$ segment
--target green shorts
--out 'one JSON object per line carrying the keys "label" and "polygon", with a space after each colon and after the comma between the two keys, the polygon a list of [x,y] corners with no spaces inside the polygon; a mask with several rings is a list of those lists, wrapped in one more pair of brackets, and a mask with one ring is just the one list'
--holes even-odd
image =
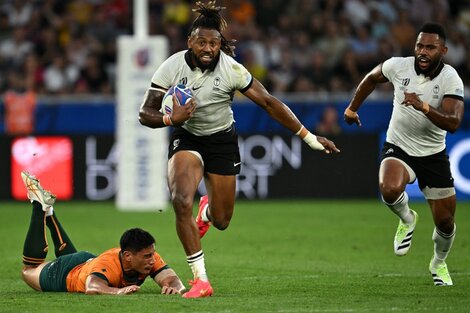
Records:
{"label": "green shorts", "polygon": [[85,262],[91,258],[95,258],[96,256],[88,252],[84,251],[74,253],[70,254],[61,256],[47,264],[41,271],[39,279],[40,285],[42,291],[67,292],[66,283],[66,278],[69,272],[76,266]]}

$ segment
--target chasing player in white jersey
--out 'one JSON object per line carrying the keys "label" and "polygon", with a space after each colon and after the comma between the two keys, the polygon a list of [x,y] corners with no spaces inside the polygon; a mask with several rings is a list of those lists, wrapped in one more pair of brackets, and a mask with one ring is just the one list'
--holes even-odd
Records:
{"label": "chasing player in white jersey", "polygon": [[[141,124],[151,128],[174,126],[174,130],[170,141],[168,159],[168,182],[172,203],[176,216],[176,229],[194,276],[191,290],[182,296],[188,298],[212,296],[213,290],[207,276],[200,239],[207,231],[210,223],[220,230],[226,229],[229,225],[234,209],[236,186],[236,175],[240,173],[241,161],[231,105],[235,91],[239,91],[265,110],[274,119],[300,137],[314,150],[322,150],[327,153],[339,152],[334,143],[323,137],[316,136],[309,132],[287,106],[268,92],[244,67],[233,59],[233,44],[221,34],[226,27],[226,21],[220,15],[221,8],[216,6],[213,0],[205,4],[200,2],[196,4],[199,15],[194,21],[189,33],[187,50],[172,55],[157,69],[141,106],[139,117]],[[172,115],[160,113],[162,99],[167,89],[180,83],[190,87],[194,95],[193,100],[180,107],[174,98]],[[198,186],[203,177],[209,195],[201,197],[198,214],[195,220],[192,213],[193,202]]]}
{"label": "chasing player in white jersey", "polygon": [[456,208],[456,196],[448,158],[446,151],[445,139],[447,131],[453,133],[458,129],[464,113],[463,92],[464,88],[463,83],[455,69],[443,62],[443,58],[448,49],[445,44],[446,38],[444,29],[440,24],[427,23],[420,29],[416,40],[414,57],[395,57],[387,60],[370,71],[361,82],[344,114],[345,121],[349,124],[355,123],[361,125],[357,110],[378,83],[392,82],[394,89],[393,111],[382,153],[382,160],[379,172],[379,185],[383,201],[400,219],[394,242],[395,254],[401,256],[406,254],[411,246],[412,237],[418,218],[417,213],[408,207],[408,196],[405,190],[406,185],[418,179],[419,186],[431,209],[435,227],[432,236],[434,243],[434,253],[429,266],[435,285],[452,285],[452,281],[445,261],[448,255],[455,237],[456,227],[454,223],[454,216]]}

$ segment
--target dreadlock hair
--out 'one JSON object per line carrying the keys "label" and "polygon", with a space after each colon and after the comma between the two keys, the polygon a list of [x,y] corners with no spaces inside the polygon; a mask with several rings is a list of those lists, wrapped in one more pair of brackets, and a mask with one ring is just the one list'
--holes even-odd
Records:
{"label": "dreadlock hair", "polygon": [[221,50],[227,54],[233,57],[235,56],[234,49],[235,51],[235,45],[234,47],[235,40],[228,40],[222,35],[222,31],[226,30],[227,24],[225,19],[218,13],[226,7],[222,7],[216,6],[216,0],[212,1],[208,1],[207,3],[203,3],[200,1],[198,1],[194,4],[198,7],[192,11],[194,12],[198,12],[199,16],[194,20],[192,25],[190,29],[189,35],[193,34],[193,31],[200,27],[217,30],[221,36]]}

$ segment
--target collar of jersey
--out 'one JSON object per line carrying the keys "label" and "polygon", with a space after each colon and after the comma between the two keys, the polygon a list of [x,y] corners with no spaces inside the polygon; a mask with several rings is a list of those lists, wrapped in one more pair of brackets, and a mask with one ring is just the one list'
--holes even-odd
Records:
{"label": "collar of jersey", "polygon": [[[431,80],[438,76],[442,70],[444,66],[444,62],[441,61],[437,68],[431,76],[428,76]],[[416,71],[417,75],[418,75],[422,74],[416,61],[416,57],[415,59],[414,64],[415,73]]]}
{"label": "collar of jersey", "polygon": [[[191,49],[188,49],[186,53],[185,54],[185,60],[187,64],[191,69],[192,70],[194,70],[197,66],[194,65],[191,58]],[[211,65],[206,68],[213,72],[218,63],[220,58],[221,51],[220,50],[218,54],[216,57],[215,61],[210,64]]]}

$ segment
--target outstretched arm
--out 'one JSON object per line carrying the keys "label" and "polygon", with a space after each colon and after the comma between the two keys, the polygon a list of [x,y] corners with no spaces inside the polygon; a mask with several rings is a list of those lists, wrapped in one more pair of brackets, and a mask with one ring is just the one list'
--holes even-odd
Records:
{"label": "outstretched arm", "polygon": [[382,74],[382,64],[379,64],[367,74],[364,78],[359,84],[348,107],[346,109],[344,113],[344,118],[346,122],[350,125],[355,122],[359,127],[361,124],[357,111],[364,101],[372,92],[375,88],[378,83],[384,83],[389,80]]}
{"label": "outstretched arm", "polygon": [[94,294],[101,294],[120,295],[124,295],[133,293],[139,290],[140,288],[139,286],[135,285],[128,286],[121,288],[110,287],[107,281],[92,274],[87,277],[85,288],[85,294],[89,295]]}
{"label": "outstretched arm", "polygon": [[333,142],[323,137],[313,135],[303,126],[295,115],[290,109],[290,108],[278,99],[270,94],[258,80],[254,79],[252,86],[248,90],[244,92],[244,95],[268,112],[268,114],[282,125],[303,139],[312,149],[325,151],[327,153],[336,152],[340,152]]}
{"label": "outstretched arm", "polygon": [[161,294],[180,294],[186,289],[185,287],[173,269],[168,268],[164,270],[157,274],[154,278],[155,282],[162,288]]}

